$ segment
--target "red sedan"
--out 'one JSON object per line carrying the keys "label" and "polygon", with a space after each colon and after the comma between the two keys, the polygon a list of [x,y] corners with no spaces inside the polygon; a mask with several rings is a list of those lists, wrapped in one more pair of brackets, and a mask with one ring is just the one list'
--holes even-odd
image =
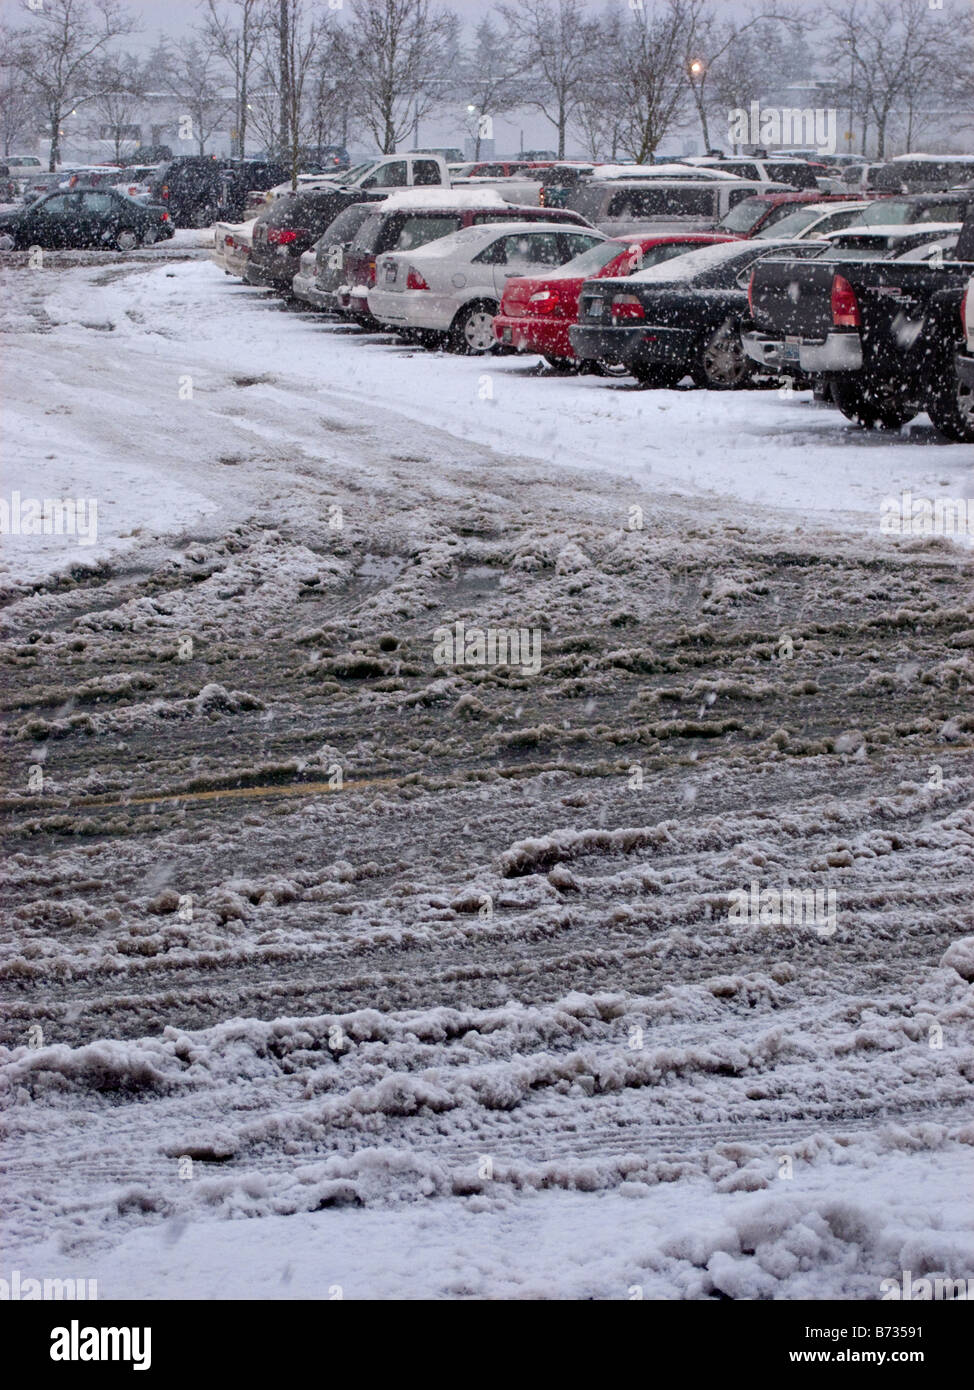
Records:
{"label": "red sedan", "polygon": [[581,289],[586,280],[625,276],[706,245],[739,239],[728,234],[702,233],[636,234],[611,239],[591,248],[567,263],[558,271],[544,277],[519,277],[510,279],[505,286],[500,311],[493,321],[494,333],[501,344],[521,352],[539,353],[555,368],[582,368],[584,364],[578,363],[569,337],[569,328],[577,322]]}

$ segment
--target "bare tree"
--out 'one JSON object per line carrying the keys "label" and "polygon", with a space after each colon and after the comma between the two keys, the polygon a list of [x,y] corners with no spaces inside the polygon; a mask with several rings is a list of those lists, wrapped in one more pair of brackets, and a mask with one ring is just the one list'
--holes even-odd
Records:
{"label": "bare tree", "polygon": [[829,7],[835,41],[842,46],[849,59],[862,100],[864,149],[867,124],[874,125],[877,158],[885,157],[891,117],[900,105],[908,109],[911,134],[917,99],[943,59],[943,32],[935,26],[934,11],[911,0],[873,0],[867,5],[858,0]]}
{"label": "bare tree", "polygon": [[205,154],[208,140],[234,108],[233,99],[220,88],[220,62],[214,49],[191,37],[181,41],[170,50],[170,61],[165,83],[184,107],[179,116],[180,137],[193,139],[201,156]]}
{"label": "bare tree", "polygon": [[266,0],[226,0],[222,5],[216,0],[207,0],[207,8],[203,21],[202,29],[205,41],[218,56],[232,77],[234,86],[234,105],[233,152],[241,157],[245,154],[249,109],[249,89],[251,74],[258,59],[260,43],[268,22]]}
{"label": "bare tree", "polygon": [[316,153],[329,144],[348,146],[350,132],[354,127],[353,107],[355,102],[357,78],[355,72],[345,65],[344,39],[334,25],[324,38],[312,77],[308,120],[311,144]]}
{"label": "bare tree", "polygon": [[567,127],[582,99],[590,64],[590,55],[599,40],[599,27],[580,0],[522,0],[518,5],[505,4],[499,7],[509,34],[513,64],[530,79],[526,104],[540,110],[557,130],[558,156],[564,158]]}
{"label": "bare tree", "polygon": [[292,187],[296,188],[303,139],[313,121],[314,103],[307,100],[314,82],[313,73],[328,38],[328,22],[324,15],[316,15],[306,0],[277,0],[271,10],[265,71],[268,78],[276,70],[276,90],[279,107],[278,151],[291,167]]}
{"label": "bare tree", "polygon": [[611,62],[618,75],[618,95],[621,108],[620,144],[623,150],[639,163],[651,158],[663,138],[682,115],[687,97],[684,62],[685,20],[682,4],[670,2],[657,10],[635,9],[628,21],[621,24]]}
{"label": "bare tree", "polygon": [[451,83],[449,57],[455,49],[458,23],[451,11],[433,9],[428,0],[353,0],[349,22],[343,29],[343,61],[347,70],[356,73],[354,113],[384,153],[394,153],[400,141],[441,102]]}
{"label": "bare tree", "polygon": [[91,104],[97,139],[111,139],[114,162],[120,162],[123,145],[135,143],[137,138],[133,133],[148,85],[145,72],[139,61],[133,54],[107,55],[98,66],[97,78],[100,89]]}
{"label": "bare tree", "polygon": [[0,148],[4,155],[12,153],[16,145],[40,127],[41,115],[36,96],[28,90],[21,73],[14,68],[12,61],[15,44],[11,31],[0,28]]}
{"label": "bare tree", "polygon": [[[742,37],[758,26],[764,27],[765,58],[769,57],[767,46],[771,40],[771,24],[796,24],[794,17],[766,8],[754,10],[748,18],[734,19],[717,18],[713,0],[673,0],[674,10],[681,14],[684,40],[683,47],[683,68],[690,96],[700,124],[705,149],[711,149],[710,117],[713,111],[713,102],[721,75],[734,64],[735,49],[739,56]],[[764,69],[764,81],[766,86],[769,70],[774,68],[766,61]]]}
{"label": "bare tree", "polygon": [[474,143],[474,158],[480,160],[481,140],[491,137],[493,118],[505,114],[523,103],[527,94],[525,84],[518,74],[512,70],[510,48],[502,33],[487,16],[477,27],[473,42],[460,58],[456,97],[463,110],[462,125]]}
{"label": "bare tree", "polygon": [[25,2],[22,8],[28,24],[16,34],[10,64],[43,107],[50,131],[49,170],[54,172],[60,160],[60,142],[64,117],[99,94],[98,58],[114,39],[133,32],[132,22],[116,0],[43,0],[43,4],[35,8]]}

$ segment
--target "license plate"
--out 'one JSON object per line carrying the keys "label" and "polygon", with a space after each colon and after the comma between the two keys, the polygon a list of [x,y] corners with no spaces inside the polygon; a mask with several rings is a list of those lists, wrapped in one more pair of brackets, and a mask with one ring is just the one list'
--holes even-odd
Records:
{"label": "license plate", "polygon": [[394,263],[387,265],[385,272],[385,278],[387,283],[392,283],[396,281],[397,275],[397,267]]}
{"label": "license plate", "polygon": [[793,341],[786,339],[782,346],[781,355],[782,359],[788,361],[798,361],[799,357],[799,346],[797,341]]}

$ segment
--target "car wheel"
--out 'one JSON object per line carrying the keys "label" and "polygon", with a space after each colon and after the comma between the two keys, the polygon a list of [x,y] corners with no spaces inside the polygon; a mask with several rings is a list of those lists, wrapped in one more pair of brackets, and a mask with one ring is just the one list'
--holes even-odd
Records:
{"label": "car wheel", "polygon": [[115,239],[115,245],[116,249],[122,252],[128,252],[133,250],[139,245],[139,239],[136,233],[128,228],[117,232]]}
{"label": "car wheel", "polygon": [[719,326],[701,345],[693,372],[694,379],[698,385],[709,389],[724,390],[739,389],[748,383],[752,374],[752,365],[744,350],[738,325],[728,320]]}
{"label": "car wheel", "polygon": [[974,389],[959,380],[952,360],[945,368],[942,379],[927,405],[927,411],[936,429],[947,438],[955,442],[974,443]]}
{"label": "car wheel", "polygon": [[562,375],[577,374],[582,370],[583,364],[574,359],[569,359],[543,355],[542,360],[554,372]]}
{"label": "car wheel", "polygon": [[0,233],[0,251],[11,251],[16,249],[16,237],[9,233]]}
{"label": "car wheel", "polygon": [[625,363],[611,361],[604,359],[600,359],[585,363],[586,370],[603,377],[619,378],[631,375],[629,367]]}
{"label": "car wheel", "polygon": [[493,320],[497,312],[497,306],[487,301],[479,301],[465,306],[457,315],[451,329],[450,342],[453,350],[468,355],[486,355],[493,352],[496,342],[493,330]]}
{"label": "car wheel", "polygon": [[895,385],[873,385],[835,379],[831,384],[831,399],[845,417],[870,430],[878,425],[886,430],[898,430],[918,413],[916,408],[905,401]]}

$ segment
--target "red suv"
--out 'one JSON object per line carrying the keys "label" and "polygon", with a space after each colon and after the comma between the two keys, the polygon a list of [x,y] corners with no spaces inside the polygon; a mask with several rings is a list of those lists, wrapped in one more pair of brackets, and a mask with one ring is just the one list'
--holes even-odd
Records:
{"label": "red suv", "polygon": [[544,277],[520,277],[511,279],[505,287],[500,310],[493,322],[494,332],[500,343],[521,352],[538,352],[554,367],[578,366],[568,330],[578,321],[580,292],[585,281],[602,278],[620,278],[704,246],[740,239],[731,235],[712,233],[687,233],[653,234],[633,233],[602,242],[566,263],[560,270]]}
{"label": "red suv", "polygon": [[368,309],[367,291],[375,286],[376,257],[388,252],[411,250],[470,226],[490,223],[540,221],[590,227],[585,218],[568,210],[518,206],[485,200],[480,206],[463,199],[433,204],[424,202],[408,207],[403,199],[396,198],[392,210],[386,200],[363,223],[344,256],[345,286],[338,296],[339,310],[363,326],[372,326],[375,322]]}

